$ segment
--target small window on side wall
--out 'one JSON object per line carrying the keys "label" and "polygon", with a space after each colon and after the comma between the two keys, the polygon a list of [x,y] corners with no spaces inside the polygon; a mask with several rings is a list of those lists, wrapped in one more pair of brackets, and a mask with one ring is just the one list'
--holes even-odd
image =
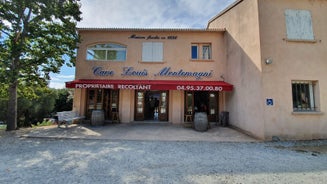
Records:
{"label": "small window on side wall", "polygon": [[293,107],[293,111],[296,112],[305,112],[309,111],[313,112],[318,110],[316,97],[318,89],[317,88],[317,82],[315,81],[292,81],[292,87]]}
{"label": "small window on side wall", "polygon": [[210,60],[212,59],[211,48],[211,44],[207,43],[193,43],[191,46],[191,59],[194,60]]}

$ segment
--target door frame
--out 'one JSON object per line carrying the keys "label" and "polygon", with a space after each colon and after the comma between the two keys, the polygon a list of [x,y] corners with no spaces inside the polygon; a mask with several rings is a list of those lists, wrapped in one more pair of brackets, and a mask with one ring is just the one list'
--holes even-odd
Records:
{"label": "door frame", "polygon": [[[196,91],[198,92],[190,91],[185,91],[184,94],[184,116],[187,115],[194,115],[195,112],[201,111],[201,107],[197,104],[195,103],[196,99],[196,94],[194,93],[199,93],[204,92],[202,93],[207,93],[207,102],[205,102],[205,112],[207,113],[209,122],[216,122],[219,114],[219,92],[203,91]],[[189,97],[190,95],[190,99]]]}
{"label": "door frame", "polygon": [[[167,90],[153,90],[149,91],[139,90],[135,90],[135,95],[134,102],[135,102],[134,109],[134,121],[152,121],[150,120],[168,121],[169,109],[169,91]],[[157,108],[155,108],[158,113],[158,119],[154,116],[153,115],[153,119],[147,119],[146,114],[147,113],[155,113],[153,112],[149,112],[148,105],[150,104],[146,104],[148,99],[150,98],[151,94],[155,94],[159,94],[159,103]]]}

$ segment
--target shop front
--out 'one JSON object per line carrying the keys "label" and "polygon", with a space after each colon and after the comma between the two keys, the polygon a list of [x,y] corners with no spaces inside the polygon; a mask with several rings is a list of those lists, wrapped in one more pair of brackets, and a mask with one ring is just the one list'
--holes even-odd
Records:
{"label": "shop front", "polygon": [[[85,107],[85,115],[87,119],[90,119],[94,110],[103,110],[105,119],[110,122],[116,119],[128,119],[131,121],[166,122],[171,122],[177,112],[181,113],[180,118],[182,123],[186,115],[194,115],[195,112],[206,112],[208,116],[209,121],[213,122],[216,121],[219,113],[219,96],[226,91],[232,91],[232,85],[222,81],[178,81],[146,80],[74,80],[76,81],[67,82],[65,87],[79,89],[84,91],[86,104]],[[124,92],[129,94],[127,98],[121,98],[119,94]],[[125,110],[130,108],[132,113],[124,113]]]}

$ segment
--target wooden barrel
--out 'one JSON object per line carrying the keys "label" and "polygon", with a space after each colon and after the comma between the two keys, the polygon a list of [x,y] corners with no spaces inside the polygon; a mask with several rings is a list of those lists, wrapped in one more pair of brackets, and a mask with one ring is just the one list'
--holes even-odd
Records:
{"label": "wooden barrel", "polygon": [[99,125],[103,125],[104,123],[104,111],[102,110],[94,110],[92,111],[91,120],[91,125],[97,126]]}
{"label": "wooden barrel", "polygon": [[206,113],[204,112],[196,112],[194,115],[194,129],[197,131],[207,131],[208,127],[208,118]]}

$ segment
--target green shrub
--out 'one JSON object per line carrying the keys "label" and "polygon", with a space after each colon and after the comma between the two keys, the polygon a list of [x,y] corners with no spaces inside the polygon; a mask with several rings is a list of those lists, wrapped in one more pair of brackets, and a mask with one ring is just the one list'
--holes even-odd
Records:
{"label": "green shrub", "polygon": [[0,124],[0,130],[5,130],[7,125],[5,124]]}
{"label": "green shrub", "polygon": [[49,126],[54,124],[53,121],[49,120],[45,120],[47,119],[44,120],[40,123],[39,121],[36,125],[32,125],[32,127],[38,127],[45,126]]}

